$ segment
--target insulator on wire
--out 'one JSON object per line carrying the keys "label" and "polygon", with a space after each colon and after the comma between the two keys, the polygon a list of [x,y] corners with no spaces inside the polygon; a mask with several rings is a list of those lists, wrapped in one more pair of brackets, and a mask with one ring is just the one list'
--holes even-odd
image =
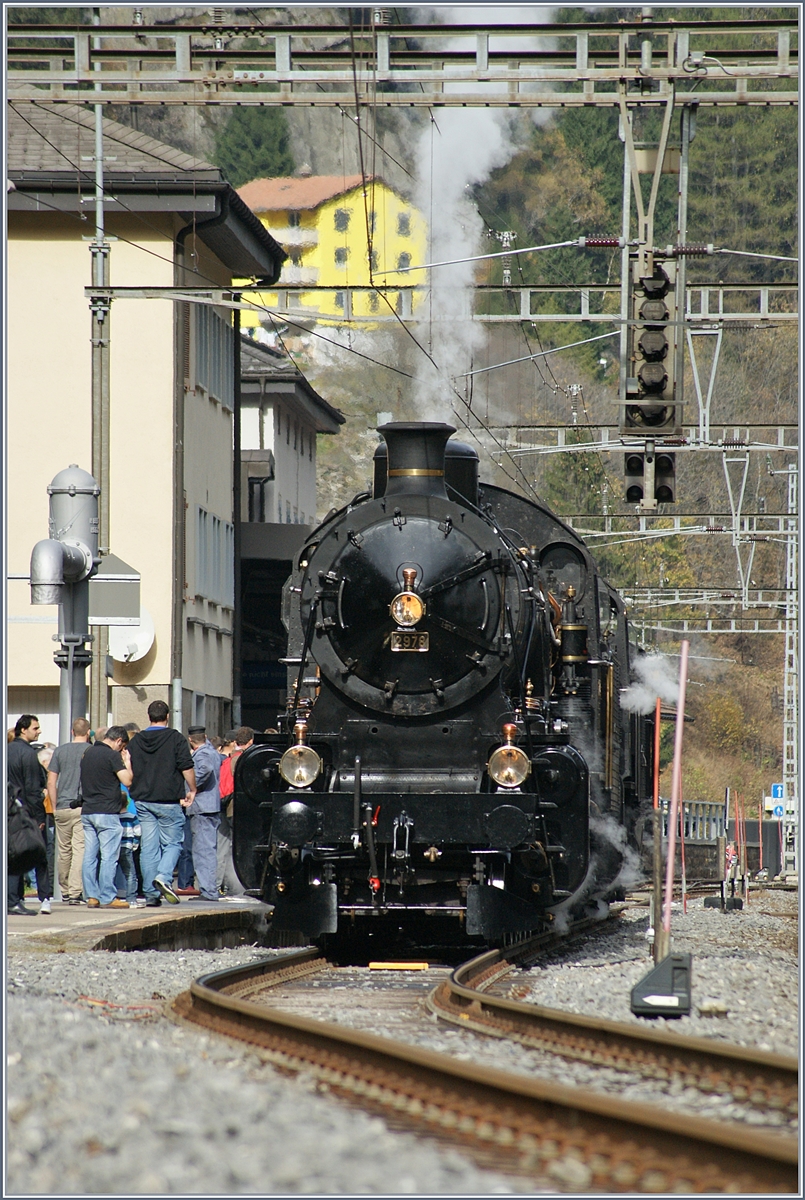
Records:
{"label": "insulator on wire", "polygon": [[620,237],[585,237],[583,236],[578,239],[578,246],[581,248],[622,248],[625,244],[624,239]]}
{"label": "insulator on wire", "polygon": [[670,246],[666,246],[665,251],[666,257],[705,257],[714,253],[714,244],[689,244]]}

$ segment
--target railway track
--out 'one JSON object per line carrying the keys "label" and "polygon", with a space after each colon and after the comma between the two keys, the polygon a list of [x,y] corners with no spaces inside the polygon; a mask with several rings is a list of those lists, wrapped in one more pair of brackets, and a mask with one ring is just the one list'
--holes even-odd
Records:
{"label": "railway track", "polygon": [[[259,1046],[265,1058],[286,1072],[312,1074],[320,1088],[470,1148],[487,1165],[492,1154],[496,1164],[558,1191],[797,1193],[798,1184],[798,1140],[681,1114],[670,1115],[663,1109],[490,1068],[372,1034],[286,1012],[265,1002],[269,989],[322,972],[329,965],[317,950],[307,950],[200,977],[173,1003],[176,1014],[217,1032]],[[588,1020],[490,995],[488,989],[525,956],[539,953],[540,943],[517,948],[485,954],[460,967],[434,990],[429,1002],[436,1012],[464,1028],[538,1044],[564,1037],[560,1053],[594,1062],[598,1055],[628,1063],[628,1069],[679,1075],[699,1086],[723,1088],[777,1108],[790,1105],[797,1094],[795,1061],[692,1039],[640,1031],[612,1022]]]}

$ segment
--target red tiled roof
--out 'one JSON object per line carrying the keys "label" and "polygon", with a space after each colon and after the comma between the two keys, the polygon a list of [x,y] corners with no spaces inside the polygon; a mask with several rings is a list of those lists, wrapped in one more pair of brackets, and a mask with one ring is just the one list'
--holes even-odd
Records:
{"label": "red tiled roof", "polygon": [[[263,178],[252,180],[237,191],[242,200],[256,213],[283,210],[301,211],[314,209],[327,200],[346,193],[361,185],[363,180],[361,175],[339,176],[321,176]],[[367,183],[371,181],[371,177],[367,177]]]}

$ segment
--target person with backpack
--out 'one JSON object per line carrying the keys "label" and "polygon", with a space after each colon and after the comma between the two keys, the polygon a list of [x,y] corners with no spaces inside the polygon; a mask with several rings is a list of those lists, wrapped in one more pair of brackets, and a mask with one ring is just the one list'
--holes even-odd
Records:
{"label": "person with backpack", "polygon": [[184,802],[189,807],[195,798],[196,785],[193,761],[187,741],[179,731],[168,727],[169,706],[163,701],[154,701],[148,706],[149,727],[138,733],[132,741],[131,756],[133,779],[130,792],[135,804],[141,827],[140,862],[146,906],[158,907],[164,899],[174,905],[181,901],[173,888],[173,874],[183,847],[185,828]]}
{"label": "person with backpack", "polygon": [[[46,777],[33,745],[38,742],[41,729],[38,717],[31,714],[22,714],[17,721],[14,730],[14,739],[7,745],[7,784],[12,788],[14,797],[18,798],[41,830],[44,840],[47,836],[47,816],[44,802]],[[44,862],[36,864],[36,882],[41,915],[49,915],[51,911],[52,883],[46,855]],[[7,908],[24,914],[24,872],[19,875],[8,874]]]}

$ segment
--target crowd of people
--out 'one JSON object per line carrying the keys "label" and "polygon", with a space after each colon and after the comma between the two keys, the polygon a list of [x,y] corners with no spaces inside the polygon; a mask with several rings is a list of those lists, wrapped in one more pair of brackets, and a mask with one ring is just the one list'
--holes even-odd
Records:
{"label": "crowd of people", "polygon": [[246,726],[230,731],[224,738],[208,737],[203,727],[191,726],[186,737],[168,725],[169,710],[165,701],[153,701],[147,709],[149,724],[144,730],[134,723],[93,731],[84,717],[72,722],[72,740],[59,747],[39,742],[41,727],[37,716],[24,713],[8,733],[7,778],[9,801],[19,800],[40,827],[48,858],[34,869],[39,910],[25,904],[26,876],[8,874],[7,911],[16,915],[50,915],[56,862],[63,903],[98,908],[160,907],[162,903],[179,904],[182,897],[202,903],[243,896],[244,890],[233,868],[231,810],[234,791],[233,761],[253,743],[254,731]]}

